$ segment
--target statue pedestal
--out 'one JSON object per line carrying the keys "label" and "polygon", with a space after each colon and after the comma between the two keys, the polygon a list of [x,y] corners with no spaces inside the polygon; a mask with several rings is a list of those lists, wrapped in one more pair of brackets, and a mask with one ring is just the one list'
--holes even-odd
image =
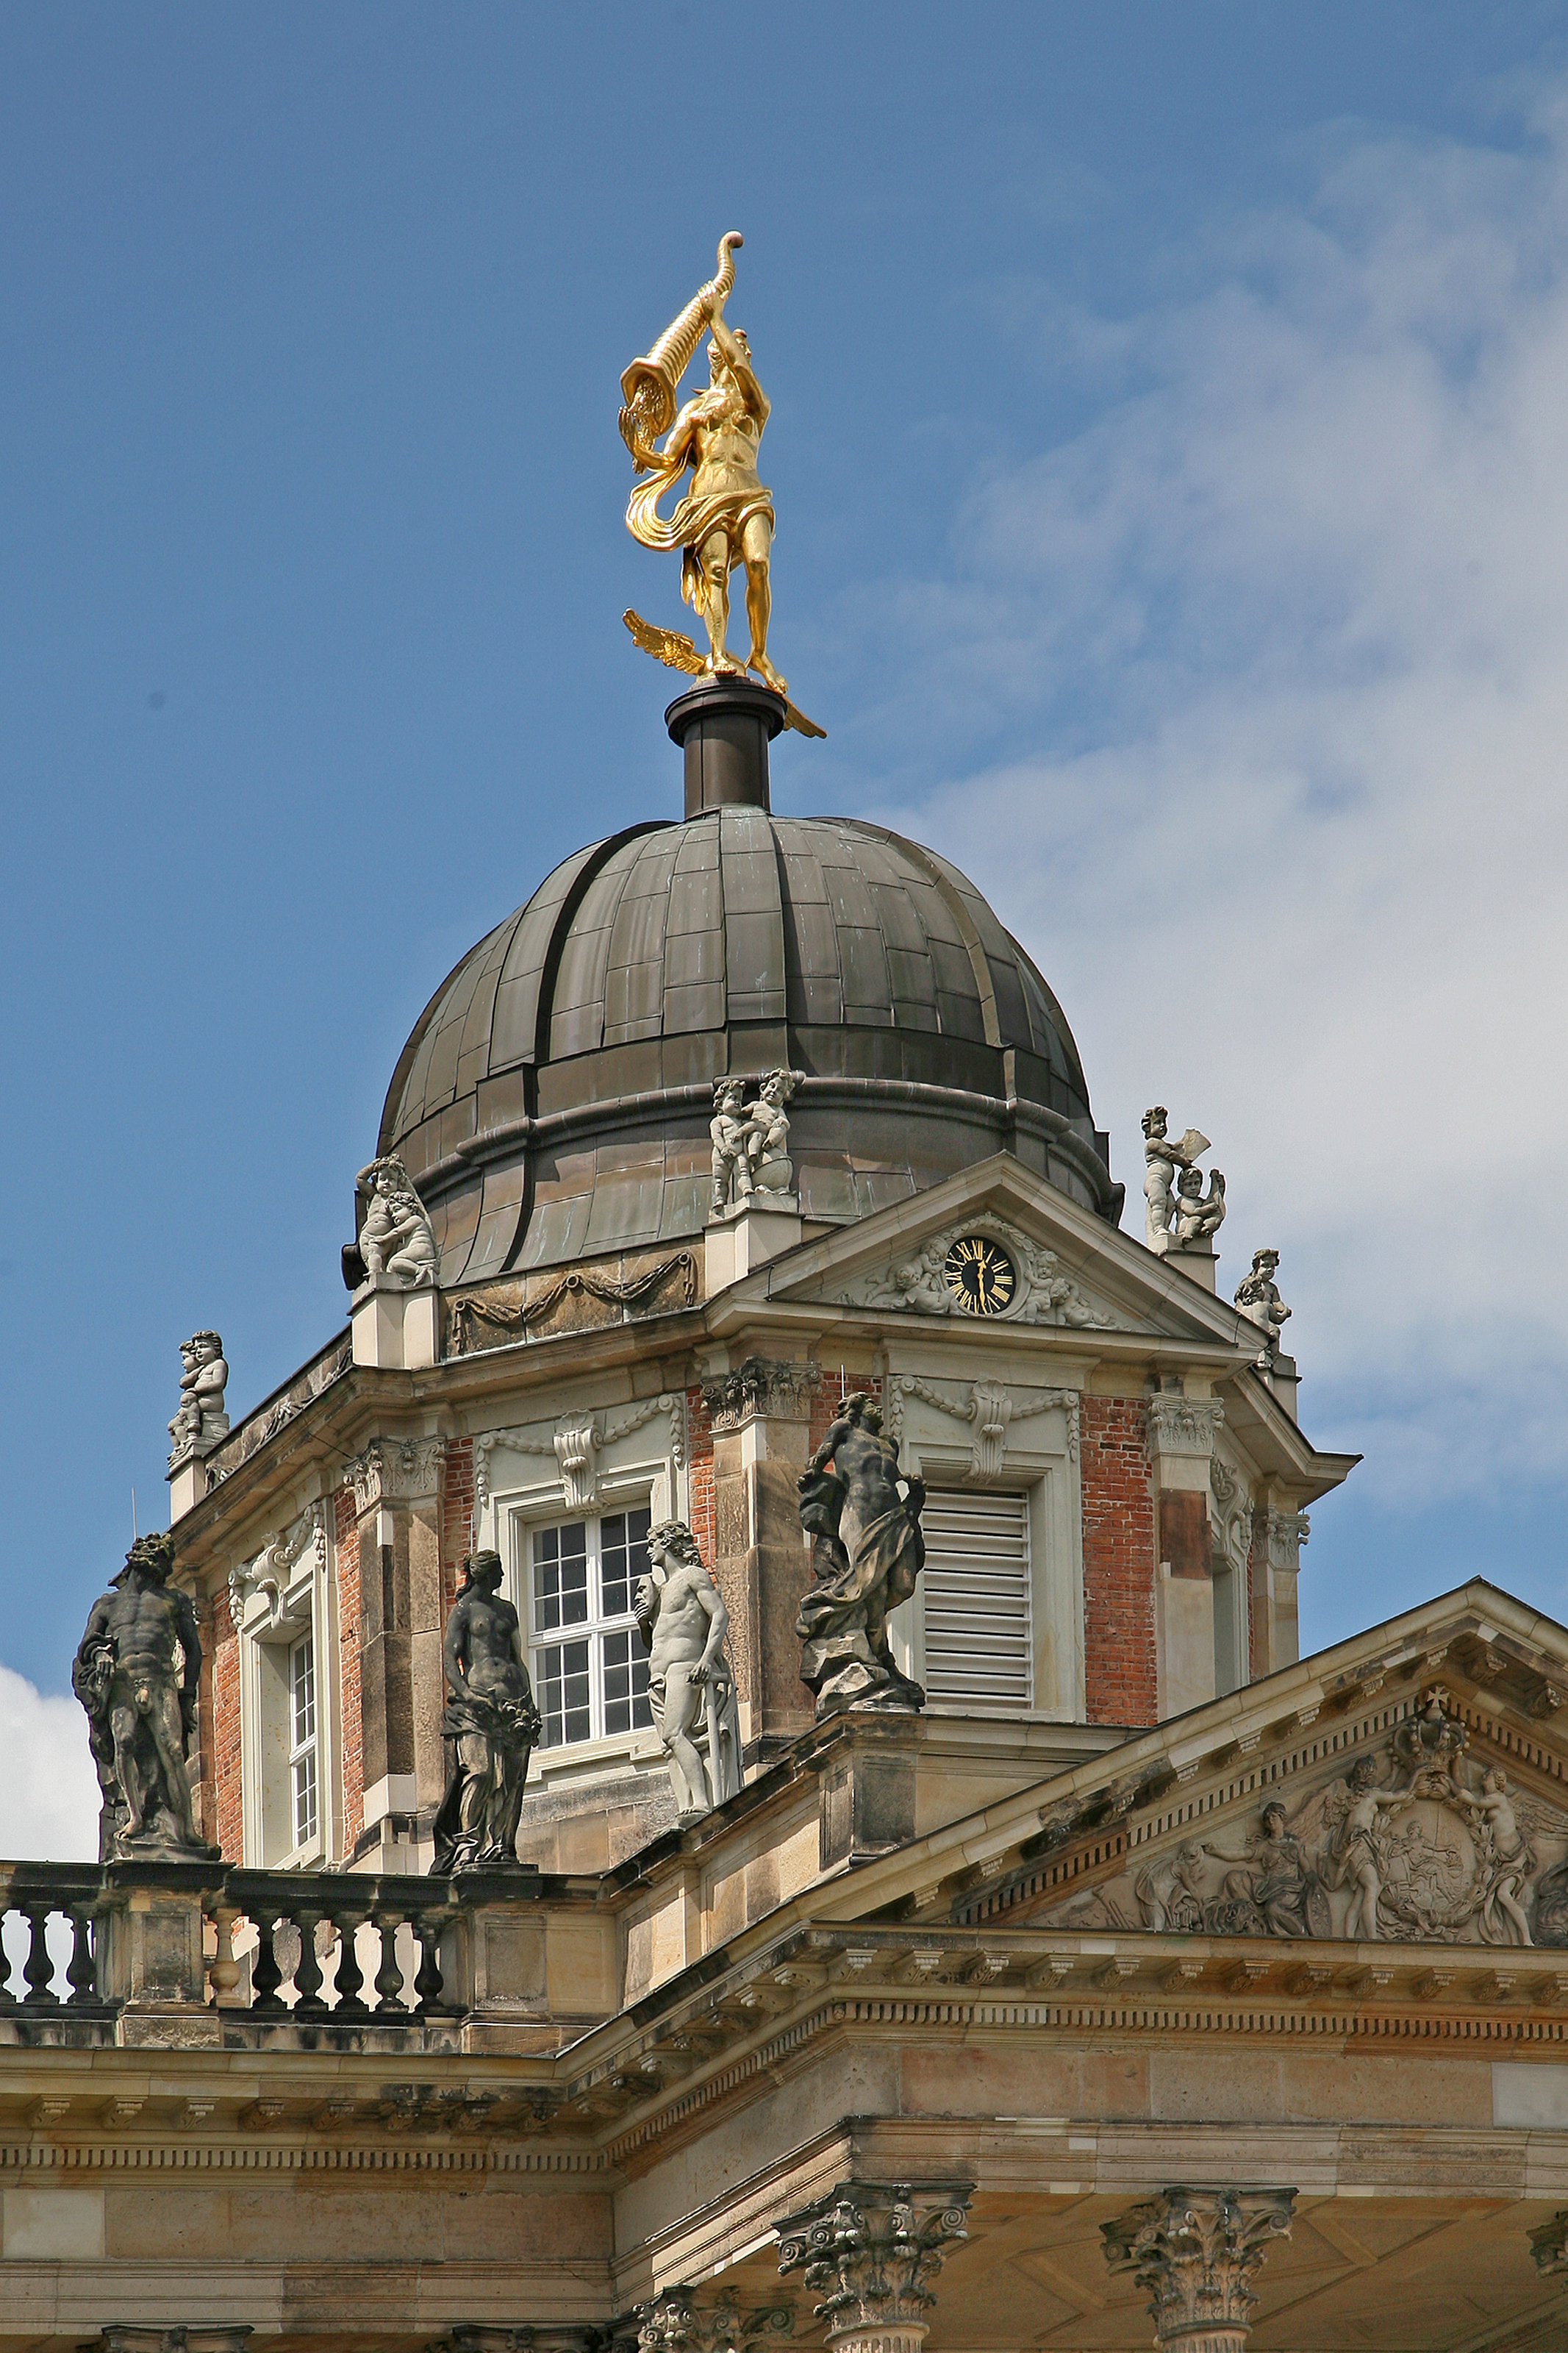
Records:
{"label": "statue pedestal", "polygon": [[1165,1254],[1165,1263],[1213,1293],[1217,1290],[1216,1274],[1217,1256],[1212,1248],[1200,1244],[1187,1249],[1170,1248]]}
{"label": "statue pedestal", "polygon": [[382,1279],[364,1282],[354,1293],[351,1305],[352,1361],[357,1366],[398,1369],[419,1369],[434,1366],[437,1362],[439,1337],[439,1293],[431,1284],[409,1290]]}
{"label": "statue pedestal", "polygon": [[1268,1386],[1293,1421],[1298,1419],[1297,1399],[1299,1378],[1296,1361],[1293,1356],[1275,1354],[1264,1376]]}
{"label": "statue pedestal", "polygon": [[713,1213],[705,1229],[705,1295],[710,1297],[797,1244],[802,1240],[802,1219],[798,1195],[756,1191],[747,1199]]}
{"label": "statue pedestal", "polygon": [[170,1522],[171,1527],[205,1497],[207,1491],[206,1458],[223,1442],[218,1438],[205,1441],[195,1440],[186,1451],[171,1463],[167,1475],[170,1492]]}

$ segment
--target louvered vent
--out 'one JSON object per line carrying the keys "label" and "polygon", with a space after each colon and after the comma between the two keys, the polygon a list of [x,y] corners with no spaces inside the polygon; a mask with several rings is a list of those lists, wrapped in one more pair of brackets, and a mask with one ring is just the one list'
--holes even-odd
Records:
{"label": "louvered vent", "polygon": [[1033,1706],[1033,1651],[1026,1498],[1021,1494],[938,1491],[929,1493],[921,1518],[927,1551],[924,1569],[925,1688],[933,1704]]}

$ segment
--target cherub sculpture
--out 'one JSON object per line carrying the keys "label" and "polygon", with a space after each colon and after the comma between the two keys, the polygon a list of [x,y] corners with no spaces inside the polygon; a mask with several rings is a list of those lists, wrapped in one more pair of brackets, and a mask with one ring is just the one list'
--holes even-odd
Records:
{"label": "cherub sculpture", "polygon": [[714,1111],[710,1128],[711,1145],[712,1210],[718,1214],[734,1202],[749,1200],[752,1188],[752,1170],[749,1145],[752,1127],[744,1108],[744,1081],[739,1078],[723,1078],[715,1082],[713,1090]]}
{"label": "cherub sculpture", "polygon": [[748,1115],[745,1149],[756,1189],[783,1194],[791,1191],[794,1171],[787,1149],[790,1124],[786,1108],[802,1074],[785,1068],[767,1071],[760,1081],[758,1096]]}
{"label": "cherub sculpture", "polygon": [[225,1391],[228,1371],[220,1335],[215,1331],[200,1331],[180,1345],[183,1368],[180,1385],[180,1402],[168,1426],[171,1441],[171,1465],[199,1445],[208,1448],[228,1433],[230,1423],[225,1409]]}
{"label": "cherub sculpture", "polygon": [[430,1221],[401,1158],[390,1154],[371,1162],[356,1176],[356,1191],[368,1196],[368,1208],[357,1241],[367,1280],[406,1290],[436,1283],[439,1255]]}
{"label": "cherub sculpture", "polygon": [[[1206,1198],[1202,1194],[1202,1176],[1194,1164],[1209,1146],[1209,1139],[1191,1127],[1178,1140],[1169,1137],[1167,1108],[1157,1104],[1145,1113],[1142,1124],[1145,1140],[1146,1247],[1161,1256],[1215,1231],[1225,1214],[1225,1179],[1215,1171]],[[1179,1204],[1175,1191],[1177,1169],[1183,1171],[1182,1198]]]}
{"label": "cherub sculpture", "polygon": [[1184,1167],[1178,1176],[1173,1244],[1177,1250],[1198,1249],[1215,1234],[1226,1215],[1226,1180],[1221,1171],[1210,1171],[1208,1195],[1203,1193],[1203,1172],[1194,1166]]}
{"label": "cherub sculpture", "polygon": [[1269,1248],[1255,1251],[1251,1271],[1241,1282],[1235,1293],[1235,1304],[1243,1316],[1256,1324],[1263,1336],[1263,1345],[1257,1361],[1260,1367],[1268,1367],[1277,1352],[1283,1326],[1292,1312],[1285,1305],[1273,1279],[1279,1261],[1279,1252]]}

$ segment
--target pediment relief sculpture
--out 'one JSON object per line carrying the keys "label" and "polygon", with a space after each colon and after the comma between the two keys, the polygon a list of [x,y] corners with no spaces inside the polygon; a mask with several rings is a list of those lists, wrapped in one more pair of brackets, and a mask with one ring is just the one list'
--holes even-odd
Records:
{"label": "pediment relief sculpture", "polygon": [[897,1310],[924,1315],[984,1314],[999,1320],[1080,1328],[1108,1328],[1115,1320],[1066,1273],[1058,1256],[1008,1222],[988,1212],[959,1219],[910,1246],[889,1265],[857,1275],[829,1294],[837,1304]]}
{"label": "pediment relief sculpture", "polygon": [[1298,1795],[1288,1783],[1265,1799],[1249,1823],[1179,1837],[1098,1886],[1055,1904],[1040,1915],[1044,1925],[1176,1934],[1568,1947],[1568,1813],[1517,1787],[1500,1760],[1472,1755],[1470,1734],[1441,1685],[1433,1684],[1409,1715],[1350,1759],[1339,1758]]}

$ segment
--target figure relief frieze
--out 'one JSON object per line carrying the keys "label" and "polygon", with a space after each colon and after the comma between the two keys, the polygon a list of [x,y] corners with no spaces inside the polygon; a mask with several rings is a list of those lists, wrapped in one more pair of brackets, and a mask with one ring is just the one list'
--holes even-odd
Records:
{"label": "figure relief frieze", "polygon": [[[916,1244],[890,1265],[857,1275],[832,1293],[835,1303],[942,1317],[979,1312],[999,1320],[1075,1328],[1108,1328],[1113,1321],[1066,1271],[1057,1255],[1002,1219],[987,1211],[959,1220]],[[986,1243],[996,1245],[994,1254],[983,1262]]]}
{"label": "figure relief frieze", "polygon": [[1282,1789],[1268,1797],[1250,1825],[1182,1837],[1112,1878],[1047,1911],[1050,1925],[1225,1936],[1568,1947],[1568,1814],[1515,1786],[1501,1761],[1472,1755],[1470,1734],[1443,1685],[1434,1683],[1393,1729],[1294,1799]]}

